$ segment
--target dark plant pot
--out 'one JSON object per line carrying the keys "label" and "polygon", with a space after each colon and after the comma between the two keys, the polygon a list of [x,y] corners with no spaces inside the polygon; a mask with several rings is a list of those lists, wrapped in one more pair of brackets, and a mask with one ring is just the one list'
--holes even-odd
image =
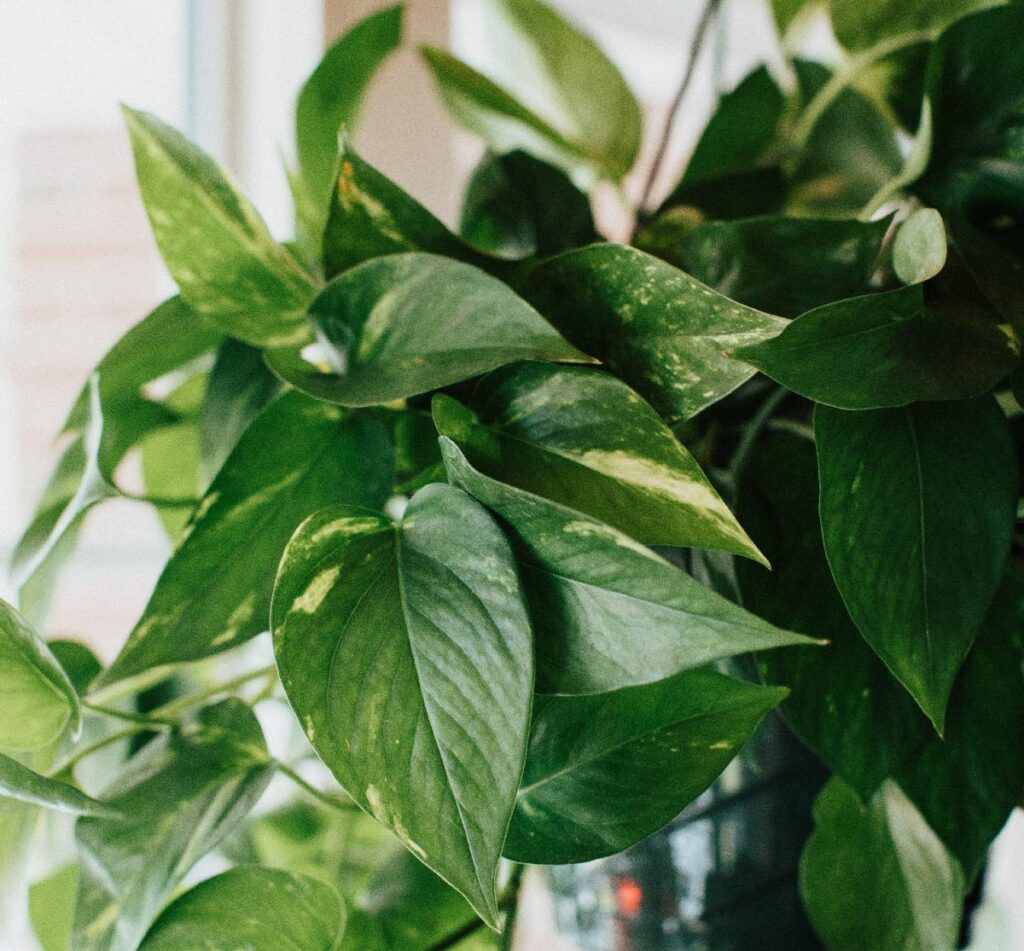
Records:
{"label": "dark plant pot", "polygon": [[582,865],[552,868],[549,877],[559,932],[584,951],[763,951],[776,948],[797,951],[823,948],[814,935],[801,906],[797,884],[799,855],[812,826],[811,805],[827,774],[795,740],[777,717],[771,717],[715,784],[679,816],[670,826],[619,856]]}

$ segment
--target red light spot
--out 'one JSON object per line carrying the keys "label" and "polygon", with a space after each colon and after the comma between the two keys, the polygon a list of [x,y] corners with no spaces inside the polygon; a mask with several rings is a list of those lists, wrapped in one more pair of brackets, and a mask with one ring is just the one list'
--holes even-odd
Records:
{"label": "red light spot", "polygon": [[640,885],[633,879],[621,879],[616,886],[616,901],[618,913],[624,917],[635,918],[639,916],[643,900],[643,891]]}

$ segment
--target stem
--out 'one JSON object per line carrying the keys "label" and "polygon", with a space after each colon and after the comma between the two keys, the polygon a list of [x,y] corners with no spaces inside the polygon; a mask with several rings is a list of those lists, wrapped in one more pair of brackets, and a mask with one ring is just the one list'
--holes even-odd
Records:
{"label": "stem", "polygon": [[109,718],[149,726],[175,726],[173,722],[156,718],[148,714],[142,714],[130,711],[124,711],[100,705],[86,700],[82,700],[82,705],[95,714]]}
{"label": "stem", "polygon": [[150,504],[157,508],[175,509],[192,508],[197,505],[200,499],[191,497],[167,497],[127,492],[119,488],[119,493],[127,500],[146,503]]}
{"label": "stem", "polygon": [[515,928],[521,890],[524,866],[518,864],[513,867],[508,884],[505,891],[505,898],[508,902],[508,909],[501,938],[501,951],[511,951],[513,945]]}
{"label": "stem", "polygon": [[156,730],[166,730],[171,728],[169,725],[157,722],[147,722],[145,723],[134,723],[121,730],[99,739],[75,751],[50,771],[49,776],[57,776],[72,768],[83,760],[104,748],[122,740],[128,739],[139,733]]}
{"label": "stem", "polygon": [[788,391],[780,387],[765,400],[744,431],[731,460],[729,470],[734,484],[738,483],[738,478],[762,430],[788,395]]}
{"label": "stem", "polygon": [[349,813],[358,807],[352,800],[348,800],[326,793],[314,786],[302,777],[294,768],[283,762],[277,760],[276,767],[280,773],[287,777],[311,797],[323,805],[341,812]]}
{"label": "stem", "polygon": [[720,7],[722,0],[707,0],[690,45],[689,56],[680,84],[668,112],[657,149],[637,207],[637,223],[644,213],[664,161],[679,110],[694,76],[696,64],[709,27]]}
{"label": "stem", "polygon": [[174,717],[193,708],[208,699],[226,693],[230,693],[249,682],[257,679],[276,677],[277,671],[275,664],[247,672],[222,683],[213,685],[207,688],[172,701],[151,711],[150,716],[162,718]]}

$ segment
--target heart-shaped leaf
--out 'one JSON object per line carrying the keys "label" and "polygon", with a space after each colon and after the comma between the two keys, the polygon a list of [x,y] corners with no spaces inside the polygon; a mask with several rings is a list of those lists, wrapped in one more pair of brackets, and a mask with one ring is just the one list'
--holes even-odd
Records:
{"label": "heart-shaped leaf", "polygon": [[587,694],[655,681],[736,654],[785,645],[814,643],[806,638],[774,627],[715,593],[619,531],[581,513],[494,480],[473,469],[455,444],[442,436],[442,451],[450,480],[475,496],[505,521],[514,533],[523,587],[529,602],[537,653],[537,690],[546,693]]}
{"label": "heart-shaped leaf", "polygon": [[1016,460],[1003,413],[992,397],[967,402],[914,404],[902,409],[849,412],[819,406],[814,416],[820,479],[820,513],[825,550],[836,582],[850,614],[865,639],[910,692],[941,733],[953,679],[972,644],[998,586],[1011,539],[1017,499]]}
{"label": "heart-shaped leaf", "polygon": [[434,416],[439,432],[456,442],[476,468],[487,475],[593,516],[646,544],[726,550],[762,561],[762,557],[695,461],[645,400],[612,375],[589,369],[528,362],[497,370],[478,385],[473,403],[477,415],[443,394],[434,398]]}
{"label": "heart-shaped leaf", "polygon": [[497,524],[473,498],[450,486],[430,485],[413,496],[400,526],[368,511],[345,506],[327,508],[306,520],[290,542],[280,568],[273,601],[274,645],[283,686],[313,746],[356,802],[394,832],[415,855],[463,894],[488,923],[496,927],[498,912],[495,890],[497,867],[524,760],[533,682],[531,634],[511,552]]}
{"label": "heart-shaped leaf", "polygon": [[726,355],[725,351],[775,336],[789,321],[733,302],[683,272],[634,248],[613,244],[601,244],[566,253],[542,263],[532,272],[530,299],[573,343],[600,359],[651,402],[662,415],[673,419],[690,417],[728,394],[754,374],[752,369]]}
{"label": "heart-shaped leaf", "polygon": [[786,691],[738,682],[711,671],[697,669],[657,683],[584,697],[541,697],[536,701],[528,758],[504,855],[515,861],[539,864],[561,864],[587,861],[621,851],[663,827],[715,780],[753,731],[762,716],[785,696]]}
{"label": "heart-shaped leaf", "polygon": [[382,506],[390,489],[392,473],[391,451],[383,425],[364,416],[356,416],[291,392],[270,406],[247,430],[200,503],[182,541],[162,573],[140,621],[102,680],[107,683],[138,674],[152,667],[194,660],[228,649],[267,629],[273,577],[283,550],[296,526],[313,511],[341,499],[369,507]]}
{"label": "heart-shaped leaf", "polygon": [[139,951],[181,951],[200,948],[235,949],[250,951],[278,951],[289,948],[305,951],[334,951],[343,934],[345,923],[345,908],[338,894],[321,880],[283,870],[258,867],[238,867],[206,880],[177,899],[162,913],[146,936]]}
{"label": "heart-shaped leaf", "polygon": [[269,366],[287,382],[316,398],[352,407],[383,404],[468,379],[517,360],[532,359],[591,363],[506,284],[467,264],[434,255],[410,253],[374,259],[349,270],[333,280],[311,305],[310,317],[321,331],[328,355],[323,368],[310,362],[299,347],[269,353]]}

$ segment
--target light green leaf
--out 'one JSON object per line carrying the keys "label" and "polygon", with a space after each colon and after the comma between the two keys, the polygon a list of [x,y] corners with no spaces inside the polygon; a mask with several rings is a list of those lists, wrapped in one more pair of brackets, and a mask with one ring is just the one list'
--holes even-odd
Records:
{"label": "light green leaf", "polygon": [[376,257],[407,252],[428,252],[472,264],[487,270],[503,267],[508,270],[508,263],[478,252],[452,232],[430,212],[393,182],[358,156],[347,139],[342,139],[337,181],[332,196],[324,242],[324,264],[326,276],[332,278],[350,268]]}
{"label": "light green leaf", "polygon": [[131,137],[140,189],[160,252],[186,303],[226,333],[258,346],[281,346],[301,338],[306,333],[304,311],[315,290],[314,283],[287,250],[275,242],[257,212],[212,159],[175,130],[148,113],[125,108],[125,117]]}
{"label": "light green leaf", "polygon": [[738,751],[764,715],[785,696],[785,690],[742,683],[707,670],[696,670],[653,684],[584,697],[541,697],[536,701],[529,753],[504,854],[512,860],[543,865],[582,862],[620,852],[661,828],[710,785]]}
{"label": "light green leaf", "polygon": [[277,580],[272,611],[275,652],[285,691],[315,749],[356,802],[394,832],[408,849],[464,895],[490,925],[498,923],[494,880],[525,754],[533,675],[530,629],[510,549],[498,526],[482,507],[454,487],[431,485],[414,495],[399,526],[365,510],[340,505],[322,511],[306,520],[288,545]]}
{"label": "light green leaf", "polygon": [[592,40],[539,0],[487,0],[485,7],[486,44],[494,54],[488,58],[493,78],[488,78],[440,50],[426,48],[423,52],[444,100],[457,121],[484,138],[499,153],[521,148],[566,169],[619,180],[630,170],[637,156],[641,132],[641,110],[619,71]]}
{"label": "light green leaf", "polygon": [[597,237],[589,200],[562,171],[522,151],[502,155],[487,154],[474,172],[466,188],[461,215],[460,233],[477,247],[509,258],[523,258],[534,254],[544,257],[594,242]]}
{"label": "light green leaf", "polygon": [[37,773],[12,758],[0,753],[0,796],[58,811],[78,815],[88,815],[114,819],[119,817],[118,810],[87,795],[69,784]]}
{"label": "light green leaf", "polygon": [[309,208],[311,214],[299,217],[298,230],[315,250],[318,258],[338,158],[339,130],[344,127],[350,131],[355,127],[369,83],[384,59],[396,50],[401,40],[403,7],[396,5],[378,11],[360,21],[329,48],[300,91],[296,107],[296,144],[299,163],[298,186],[303,194],[296,199],[297,209]]}
{"label": "light green leaf", "polygon": [[892,781],[887,781],[865,807],[854,791],[834,778],[818,796],[814,809],[816,829],[806,845],[801,860],[800,883],[805,906],[817,931],[834,951],[937,951],[956,947],[964,889],[963,872],[909,800]]}
{"label": "light green leaf", "polygon": [[85,817],[77,821],[76,834],[82,858],[82,880],[75,915],[72,947],[77,951],[134,951],[159,912],[193,864],[214,847],[246,815],[264,791],[273,772],[258,722],[245,704],[235,698],[204,709],[179,732],[151,742],[131,760],[106,791],[109,803],[127,817],[119,821]]}
{"label": "light green leaf", "polygon": [[477,415],[445,395],[434,397],[434,416],[439,432],[455,441],[482,473],[592,516],[649,545],[722,549],[763,561],[762,557],[695,461],[651,407],[640,396],[611,375],[590,369],[529,362],[496,371],[480,382],[473,401]]}
{"label": "light green leaf", "polygon": [[333,951],[344,933],[345,909],[339,895],[328,885],[317,879],[286,871],[252,866],[235,868],[204,881],[178,898],[162,913],[146,936],[139,951],[184,951],[188,949],[214,949],[218,951],[280,951],[287,949],[306,951]]}
{"label": "light green leaf", "polygon": [[932,730],[924,714],[866,643],[851,620],[830,573],[822,543],[817,503],[819,494],[814,444],[807,438],[777,434],[757,445],[740,477],[736,510],[775,566],[771,572],[749,562],[735,562],[736,575],[744,607],[772,623],[803,634],[828,639],[828,645],[816,650],[784,649],[757,654],[757,665],[765,682],[791,689],[779,711],[799,738],[867,801],[886,777],[895,774],[923,744]]}
{"label": "light green leaf", "polygon": [[899,226],[894,239],[892,251],[893,265],[896,274],[904,284],[918,284],[939,274],[946,262],[947,246],[946,234],[941,214],[933,208],[920,208]]}
{"label": "light green leaf", "polygon": [[814,642],[772,626],[710,590],[619,531],[581,513],[488,478],[472,468],[454,443],[442,436],[442,451],[451,481],[492,509],[513,530],[523,587],[529,602],[537,655],[537,690],[544,693],[596,693],[656,681],[728,656],[779,646]]}
{"label": "light green leaf", "polygon": [[145,437],[140,446],[141,465],[144,489],[149,498],[162,500],[157,509],[158,516],[169,538],[175,543],[180,537],[203,490],[200,465],[199,431],[195,421],[190,420],[156,430]]}
{"label": "light green leaf", "polygon": [[269,353],[266,360],[273,371],[300,390],[320,399],[352,407],[379,405],[462,381],[521,359],[591,362],[589,357],[574,348],[530,306],[502,282],[469,265],[431,254],[397,254],[366,262],[334,279],[311,305],[310,318],[322,332],[321,347],[327,351],[323,369],[308,361],[301,346]]}
{"label": "light green leaf", "polygon": [[599,358],[640,393],[666,418],[688,418],[730,393],[754,374],[752,369],[726,355],[725,350],[773,337],[787,325],[787,320],[737,304],[679,270],[634,248],[613,244],[601,244],[563,254],[540,264],[532,273],[530,299],[575,345]]}
{"label": "light green leaf", "polygon": [[1006,0],[828,0],[833,28],[838,40],[850,50],[869,50],[886,42],[904,36],[935,37],[947,26],[965,15],[984,8],[999,5]]}
{"label": "light green leaf", "polygon": [[72,932],[74,909],[79,883],[80,871],[77,863],[71,863],[59,869],[47,878],[31,885],[29,892],[29,911],[33,930],[43,951],[69,951]]}
{"label": "light green leaf", "polygon": [[731,352],[789,389],[819,403],[843,409],[872,409],[901,406],[920,401],[967,399],[985,393],[1011,370],[1019,358],[1019,344],[996,320],[995,315],[976,302],[927,300],[924,286],[917,284],[891,291],[852,298],[817,308],[792,321],[779,336],[735,349]]}
{"label": "light green leaf", "polygon": [[312,512],[339,499],[374,508],[383,505],[391,486],[392,458],[385,431],[381,423],[290,393],[271,405],[247,430],[196,510],[182,542],[161,575],[151,599],[121,653],[101,679],[107,684],[161,665],[196,660],[234,646],[267,629],[274,572],[293,529]]}
{"label": "light green leaf", "polygon": [[3,709],[0,718],[0,748],[24,751],[39,750],[52,744],[66,732],[77,733],[80,725],[80,705],[76,691],[56,659],[25,618],[5,601],[0,600],[0,694],[3,698]]}
{"label": "light green leaf", "polygon": [[820,511],[825,550],[835,580],[852,618],[865,639],[910,692],[941,734],[952,684],[996,592],[1011,539],[1017,499],[1017,477],[1014,450],[1005,419],[995,400],[990,397],[968,402],[917,404],[898,410],[847,412],[818,406],[815,418],[821,492]]}

